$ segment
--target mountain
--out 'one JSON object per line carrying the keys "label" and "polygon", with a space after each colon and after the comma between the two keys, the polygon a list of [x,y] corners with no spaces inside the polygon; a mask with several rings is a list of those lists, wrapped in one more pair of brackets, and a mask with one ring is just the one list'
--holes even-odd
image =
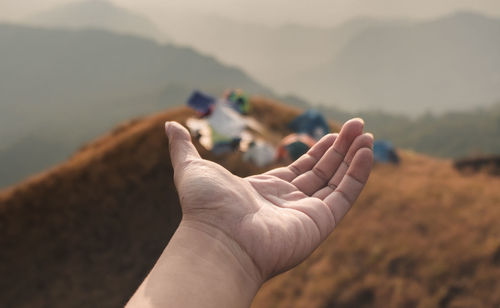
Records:
{"label": "mountain", "polygon": [[76,29],[101,29],[123,34],[130,34],[137,35],[157,40],[163,42],[167,40],[165,34],[160,31],[157,26],[145,17],[121,8],[106,0],[86,0],[78,2],[74,2],[60,6],[54,8],[37,14],[27,20],[28,23],[39,26]]}
{"label": "mountain", "polygon": [[[175,120],[185,123],[186,118],[196,116],[194,110],[184,107],[127,122],[108,134],[85,146],[65,163],[0,193],[0,290],[0,306],[5,307],[87,307],[91,306],[108,307],[122,306],[152,266],[175,229],[180,219],[180,209],[172,178],[173,172],[169,159],[167,140],[164,134],[164,121]],[[282,135],[288,132],[287,123],[299,114],[299,110],[261,100],[252,104],[252,114],[276,132]],[[200,151],[204,156],[225,164],[234,172],[242,176],[261,171],[251,164],[242,162],[241,155],[215,157],[198,145]]]}
{"label": "mountain", "polygon": [[356,110],[374,109],[410,115],[421,114],[427,111],[437,113],[467,109],[492,104],[500,99],[500,59],[498,55],[500,51],[500,19],[495,19],[472,13],[459,13],[429,21],[396,26],[385,26],[367,29],[348,42],[331,62],[302,75],[303,92],[309,94],[311,98],[328,102],[328,97],[333,98],[343,109]]}
{"label": "mountain", "polygon": [[301,25],[270,27],[213,17],[187,18],[183,21],[174,21],[183,25],[177,27],[173,24],[166,24],[165,29],[172,39],[216,56],[221,61],[242,67],[253,76],[280,92],[306,97],[310,102],[339,107],[349,111],[379,110],[413,116],[420,115],[428,111],[435,114],[487,106],[500,100],[500,57],[500,19],[469,12],[461,12],[429,20],[382,20],[358,18],[332,28],[320,28]]}
{"label": "mountain", "polygon": [[81,143],[103,133],[121,121],[176,105],[183,104],[191,91],[196,87],[217,95],[227,88],[241,88],[251,93],[265,94],[271,92],[253,80],[242,71],[222,64],[211,57],[205,56],[189,48],[183,48],[168,44],[162,45],[147,39],[126,35],[120,35],[100,30],[52,30],[4,24],[0,24],[0,103],[0,187],[14,183],[31,173],[45,169],[52,163],[62,160],[79,147]]}
{"label": "mountain", "polygon": [[[194,113],[185,107],[126,122],[88,145],[66,162],[18,185],[0,193],[0,307],[122,307],[152,266],[177,226],[181,215],[163,125],[165,120],[176,120],[182,123]],[[403,151],[400,166],[377,165],[364,191],[349,214],[317,251],[300,266],[269,281],[257,295],[253,307],[446,307],[496,307],[500,302],[500,258],[498,190],[500,178],[481,174],[463,175],[454,170],[450,162]],[[252,116],[259,119],[265,127],[281,135],[287,134],[287,122],[301,111],[264,99],[252,98]],[[221,164],[240,177],[264,171],[242,161],[240,152],[216,157],[195,143],[202,156]]]}
{"label": "mountain", "polygon": [[216,16],[172,16],[163,22],[163,28],[172,40],[180,44],[191,46],[196,49],[215,56],[221,61],[240,67],[259,80],[276,90],[284,93],[289,92],[302,93],[300,87],[296,88],[295,80],[297,76],[312,68],[326,64],[334,58],[336,52],[355,35],[367,28],[375,25],[380,22],[373,19],[363,18],[355,19],[338,27],[325,28],[292,24],[275,27],[249,23]]}

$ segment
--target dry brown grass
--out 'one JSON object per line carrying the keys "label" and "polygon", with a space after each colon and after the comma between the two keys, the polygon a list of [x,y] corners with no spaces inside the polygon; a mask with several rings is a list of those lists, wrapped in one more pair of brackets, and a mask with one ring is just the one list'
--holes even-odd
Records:
{"label": "dry brown grass", "polygon": [[253,307],[485,307],[499,307],[500,300],[500,179],[483,174],[464,176],[455,171],[450,162],[405,152],[401,166],[377,165],[362,196],[337,229],[306,262],[297,268],[269,282],[256,298]]}
{"label": "dry brown grass", "polygon": [[[172,177],[173,173],[168,153],[168,145],[164,133],[164,123],[167,119],[183,122],[195,113],[187,108],[180,108],[171,111],[126,123],[108,134],[85,146],[68,161],[48,171],[33,177],[18,185],[0,193],[0,307],[116,307],[124,304],[154,263],[180,221],[180,209]],[[197,144],[202,156],[219,162],[238,175],[244,176],[263,171],[243,162],[238,154],[214,157]],[[270,112],[276,112],[273,119],[296,116],[300,111],[265,100],[253,100],[254,112],[268,108]],[[286,131],[286,122],[282,122],[281,130]]]}
{"label": "dry brown grass", "polygon": [[[69,161],[0,194],[0,307],[118,307],[126,301],[152,266],[179,222],[180,214],[163,127],[164,120],[183,121],[193,114],[189,109],[182,108],[130,122],[86,146]],[[404,152],[401,167],[377,165],[368,185],[353,209],[337,229],[304,264],[268,282],[258,295],[253,307],[497,307],[500,303],[500,222],[500,179],[483,174],[465,176],[455,171],[449,162]],[[300,112],[261,98],[253,100],[253,115],[278,135],[288,134],[286,123]],[[263,171],[241,161],[238,153],[215,158],[198,146],[202,156],[217,161],[241,177]]]}

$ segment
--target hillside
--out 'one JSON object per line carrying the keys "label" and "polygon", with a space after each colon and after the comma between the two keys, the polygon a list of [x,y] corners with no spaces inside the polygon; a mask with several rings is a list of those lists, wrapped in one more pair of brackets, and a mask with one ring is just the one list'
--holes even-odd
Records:
{"label": "hillside", "polygon": [[[458,158],[494,155],[499,155],[500,149],[500,102],[490,106],[460,111],[452,111],[437,115],[428,113],[415,117],[400,115],[382,111],[372,111],[368,110],[356,112],[345,111],[333,106],[320,105],[314,107],[326,117],[342,122],[355,117],[361,117],[366,121],[365,129],[373,133],[376,139],[390,140],[397,147],[436,157],[447,158]],[[294,96],[285,96],[284,101],[291,106],[306,109],[312,107],[304,100]]]}
{"label": "hillside", "polygon": [[479,174],[464,177],[454,169],[449,161],[439,160],[405,151],[402,156],[402,163],[400,167],[376,165],[366,188],[345,220],[311,257],[297,268],[267,283],[254,302],[253,308],[308,307],[328,308],[339,307],[498,307],[500,303],[500,227],[499,192],[500,178]]}
{"label": "hillside", "polygon": [[[180,220],[179,206],[172,180],[172,170],[169,159],[167,143],[163,128],[165,120],[175,120],[183,122],[190,116],[194,116],[194,112],[187,108],[179,108],[171,111],[125,123],[110,133],[85,146],[66,163],[30,179],[0,194],[0,293],[0,307],[96,307],[117,307],[125,302],[154,263]],[[285,133],[288,122],[299,114],[298,110],[261,100],[253,108],[253,113],[265,122],[273,131]],[[238,174],[243,176],[258,172],[252,165],[241,162],[241,156],[235,155],[216,159]],[[203,156],[214,159],[207,151],[199,148]]]}
{"label": "hillside", "polygon": [[434,156],[448,158],[457,158],[481,155],[491,155],[500,154],[500,107],[498,103],[489,107],[461,111],[449,112],[438,115],[426,114],[413,118],[407,116],[391,114],[386,112],[368,111],[355,113],[343,112],[334,108],[322,106],[318,109],[328,117],[344,121],[355,116],[362,117],[367,123],[366,128],[374,133],[377,138],[389,140],[398,147],[409,149]]}
{"label": "hillside", "polygon": [[[82,143],[103,133],[122,121],[184,103],[190,92],[196,87],[218,95],[227,87],[243,88],[251,93],[267,94],[269,90],[256,82],[243,72],[235,68],[226,66],[210,57],[202,55],[191,49],[167,44],[161,45],[147,39],[97,30],[53,30],[4,24],[0,24],[0,138],[0,157],[18,157],[31,155],[31,161],[40,162],[30,168],[14,169],[28,173],[13,173],[9,171],[13,165],[23,165],[25,161],[0,160],[0,187],[11,184],[34,172],[42,171],[54,162],[62,161]],[[23,140],[34,140],[40,147],[31,146]],[[42,156],[49,156],[47,160],[41,160]],[[19,153],[20,147],[25,152]],[[37,157],[37,152],[44,153]]]}
{"label": "hillside", "polygon": [[[130,296],[152,265],[178,224],[180,215],[163,127],[164,120],[183,121],[194,113],[184,107],[127,122],[106,135],[86,145],[67,162],[0,193],[0,306],[33,307],[114,307],[122,305]],[[464,176],[455,171],[449,162],[404,152],[402,166],[376,166],[366,189],[349,215],[313,256],[297,268],[270,281],[257,296],[253,307],[364,307],[494,307],[500,304],[500,286],[497,279],[500,274],[500,218],[498,186],[500,179],[481,174]],[[286,134],[286,123],[300,111],[265,99],[252,98],[253,115],[276,133]],[[238,153],[215,158],[197,144],[202,156],[222,164],[234,173],[243,176],[263,171],[241,161]]]}
{"label": "hillside", "polygon": [[106,30],[118,33],[136,35],[161,41],[166,41],[167,37],[149,20],[145,17],[117,6],[106,0],[84,0],[62,5],[37,14],[33,16],[26,21],[30,24],[47,27],[67,28],[74,29],[97,29]]}

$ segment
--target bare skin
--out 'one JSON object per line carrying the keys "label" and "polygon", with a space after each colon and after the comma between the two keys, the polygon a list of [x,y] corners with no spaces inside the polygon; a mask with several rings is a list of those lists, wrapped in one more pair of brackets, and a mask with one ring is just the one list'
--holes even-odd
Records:
{"label": "bare skin", "polygon": [[254,296],[266,280],[299,264],[329,235],[345,215],[362,190],[371,170],[373,158],[372,148],[373,138],[371,134],[362,134],[363,122],[358,118],[345,123],[340,133],[325,136],[303,156],[289,166],[272,170],[266,173],[245,178],[237,177],[218,164],[202,159],[191,142],[189,132],[178,123],[167,122],[166,127],[175,182],[180,199],[183,213],[181,224],[155,266],[128,303],[128,307],[249,307]]}

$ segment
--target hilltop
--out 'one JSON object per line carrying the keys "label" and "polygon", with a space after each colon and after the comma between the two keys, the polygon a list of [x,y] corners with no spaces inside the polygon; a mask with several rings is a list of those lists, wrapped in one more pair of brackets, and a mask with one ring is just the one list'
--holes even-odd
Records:
{"label": "hilltop", "polygon": [[[185,107],[126,122],[99,139],[89,143],[64,163],[0,193],[0,306],[30,307],[35,306],[66,307],[116,307],[124,304],[151,267],[179,223],[180,213],[163,126],[165,120],[184,121],[194,113]],[[400,167],[377,165],[365,190],[353,209],[335,231],[308,260],[297,268],[268,282],[258,295],[252,307],[493,307],[500,304],[500,241],[499,179],[482,174],[464,176],[453,169],[450,161],[436,159],[403,151]],[[252,115],[278,134],[287,134],[287,123],[301,111],[261,98],[252,98]],[[238,153],[215,157],[196,144],[202,156],[220,163],[237,175],[244,176],[264,171],[244,162]]]}
{"label": "hilltop", "polygon": [[[84,146],[66,162],[0,193],[0,278],[0,307],[34,307],[86,307],[90,306],[113,307],[122,306],[152,266],[180,221],[180,208],[172,179],[173,173],[169,158],[167,140],[164,133],[164,123],[167,119],[182,122],[196,114],[190,109],[183,107],[147,117],[126,122],[108,134]],[[275,132],[282,134],[288,132],[287,123],[299,114],[299,110],[261,99],[253,103],[253,114]],[[251,164],[242,162],[239,154],[220,157],[215,157],[198,145],[198,149],[203,156],[223,164],[238,175],[245,176],[262,171]]]}

